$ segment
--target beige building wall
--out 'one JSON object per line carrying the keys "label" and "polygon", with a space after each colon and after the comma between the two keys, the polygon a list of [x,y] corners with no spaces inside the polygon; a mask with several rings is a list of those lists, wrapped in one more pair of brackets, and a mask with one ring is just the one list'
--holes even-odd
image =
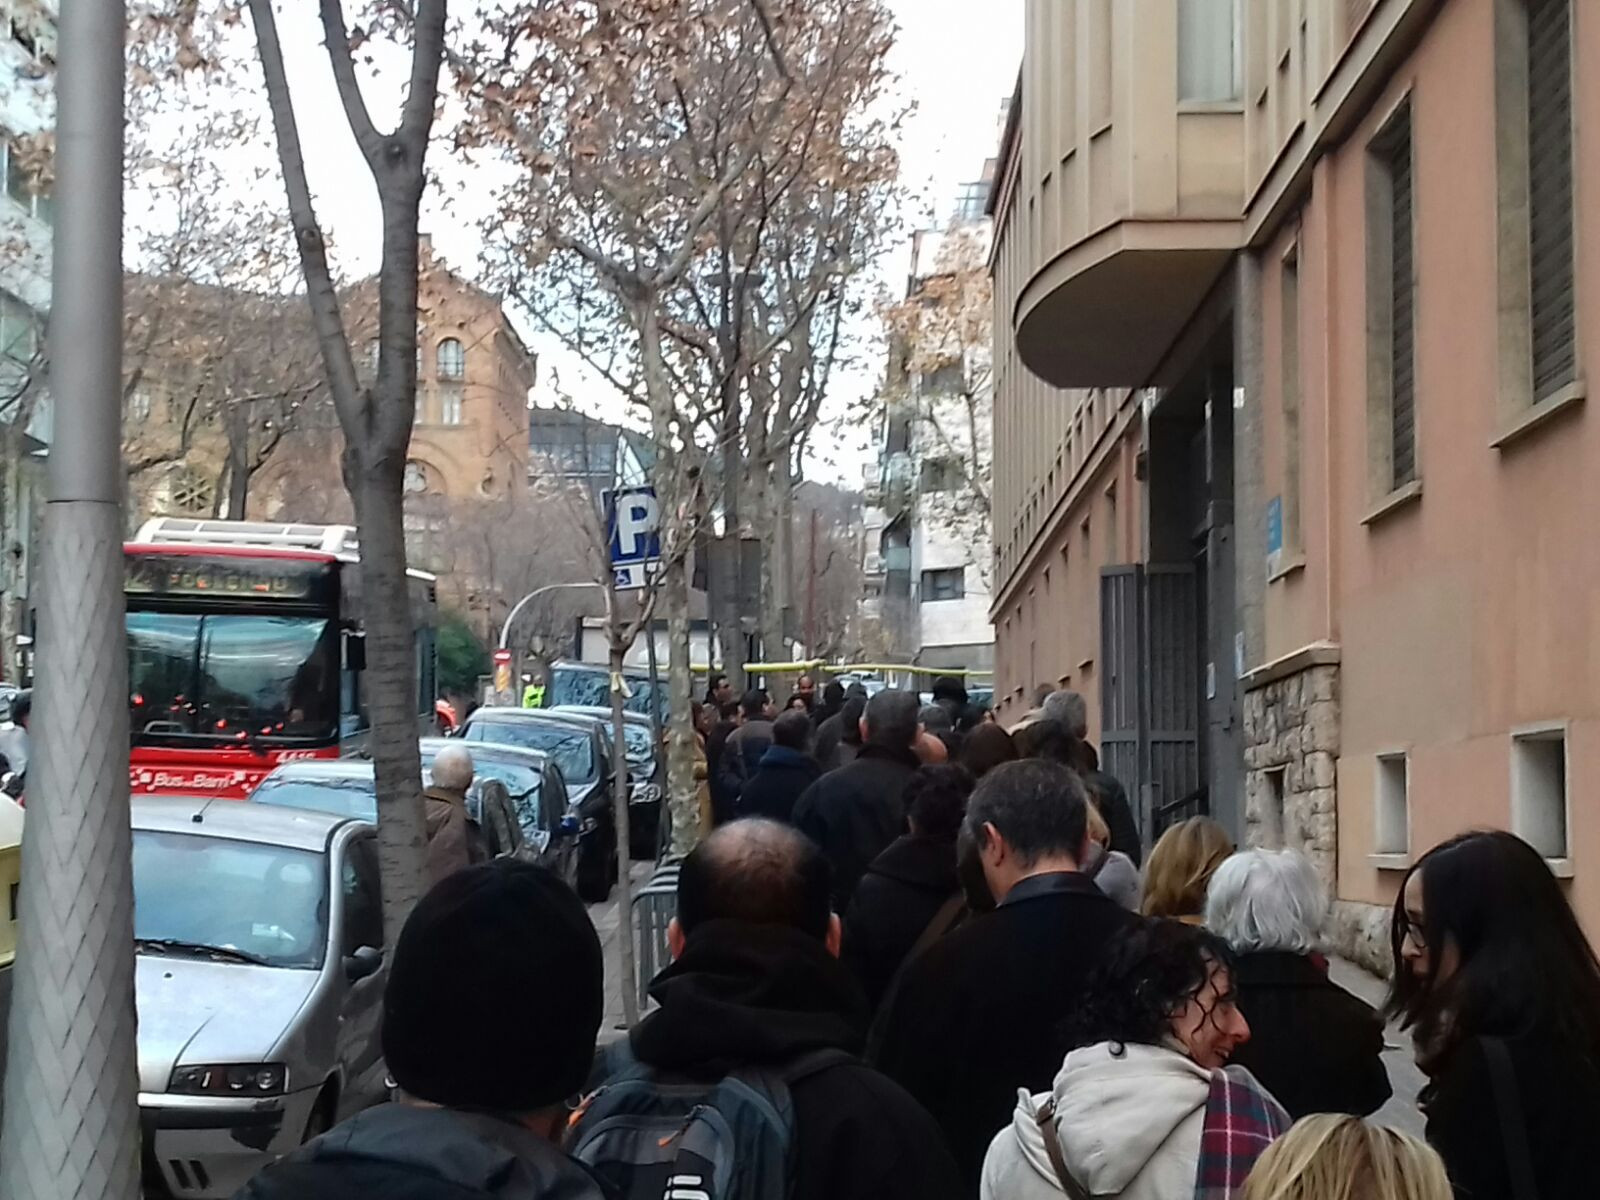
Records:
{"label": "beige building wall", "polygon": [[[1173,91],[1184,61],[1175,0],[1037,0],[1029,5],[1018,153],[1003,159],[996,255],[997,329],[997,512],[997,631],[1002,693],[1070,669],[1079,680],[1099,607],[1081,579],[1058,582],[1055,557],[1089,517],[1091,557],[1115,561],[1098,540],[1096,504],[1112,471],[1134,534],[1119,550],[1136,557],[1143,499],[1139,388],[1165,388],[1185,366],[1179,336],[1218,280],[1250,279],[1235,295],[1237,493],[1247,836],[1307,847],[1338,891],[1348,947],[1380,960],[1381,911],[1420,852],[1466,827],[1498,825],[1545,841],[1587,927],[1600,930],[1600,817],[1583,801],[1600,777],[1600,546],[1590,529],[1600,508],[1600,433],[1583,399],[1590,353],[1599,335],[1600,240],[1584,200],[1600,187],[1600,86],[1587,66],[1600,61],[1600,12],[1572,0],[1577,381],[1530,395],[1526,296],[1507,283],[1530,270],[1516,235],[1515,143],[1506,136],[1519,49],[1507,40],[1524,0],[1244,0],[1234,50],[1238,85],[1232,97],[1197,103]],[[1387,124],[1408,102],[1411,122],[1416,479],[1394,484],[1379,363],[1389,324],[1368,258],[1387,235],[1373,162]],[[1108,388],[1110,421],[1056,468],[1055,449],[1092,401],[1053,385]],[[1265,508],[1283,498],[1284,546],[1268,562]]]}

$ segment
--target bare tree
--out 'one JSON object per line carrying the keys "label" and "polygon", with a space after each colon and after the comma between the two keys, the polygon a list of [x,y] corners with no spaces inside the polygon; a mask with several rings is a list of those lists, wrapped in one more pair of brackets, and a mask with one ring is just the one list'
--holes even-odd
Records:
{"label": "bare tree", "polygon": [[419,210],[425,184],[425,159],[436,106],[446,18],[446,0],[416,0],[414,18],[402,27],[411,49],[407,91],[396,127],[383,133],[375,123],[361,89],[350,30],[340,0],[318,0],[322,30],[343,113],[377,189],[382,215],[382,254],[378,277],[378,367],[373,383],[362,385],[322,229],[313,204],[272,0],[249,0],[290,214],[328,389],[345,437],[343,475],[360,525],[375,773],[379,800],[379,850],[384,880],[385,925],[391,944],[421,890],[425,839],[419,781],[421,772],[415,725],[413,623],[408,601],[403,500],[404,468],[415,412]]}

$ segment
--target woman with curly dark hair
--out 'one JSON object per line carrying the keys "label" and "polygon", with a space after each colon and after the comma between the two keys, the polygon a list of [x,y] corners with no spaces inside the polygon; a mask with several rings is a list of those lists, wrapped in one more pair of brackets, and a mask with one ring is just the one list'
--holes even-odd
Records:
{"label": "woman with curly dark hair", "polygon": [[1418,1062],[1430,1079],[1421,1096],[1429,1141],[1442,1155],[1458,1197],[1547,1200],[1593,1194],[1592,1138],[1600,1123],[1600,965],[1546,861],[1531,845],[1506,832],[1472,832],[1430,849],[1411,869],[1395,905],[1391,937],[1397,970],[1389,1009],[1413,1031]]}
{"label": "woman with curly dark hair", "polygon": [[1020,1094],[1012,1125],[994,1138],[983,1167],[981,1200],[1052,1200],[1059,1196],[1118,1196],[1122,1200],[1177,1200],[1190,1197],[1219,1198],[1237,1196],[1258,1156],[1291,1124],[1286,1113],[1246,1070],[1225,1065],[1233,1049],[1248,1039],[1249,1030],[1235,1003],[1231,953],[1222,941],[1204,930],[1168,920],[1145,920],[1116,943],[1095,972],[1069,1031],[1073,1045],[1048,1095]]}

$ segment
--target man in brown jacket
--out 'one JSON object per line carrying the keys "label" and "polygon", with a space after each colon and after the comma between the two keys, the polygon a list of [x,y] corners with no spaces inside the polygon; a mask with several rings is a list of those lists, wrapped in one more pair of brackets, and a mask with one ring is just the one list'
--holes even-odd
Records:
{"label": "man in brown jacket", "polygon": [[430,887],[447,877],[485,858],[477,832],[466,808],[466,793],[474,779],[475,769],[470,753],[464,745],[452,744],[441,750],[435,758],[431,770],[432,783],[424,791],[427,844],[427,882]]}

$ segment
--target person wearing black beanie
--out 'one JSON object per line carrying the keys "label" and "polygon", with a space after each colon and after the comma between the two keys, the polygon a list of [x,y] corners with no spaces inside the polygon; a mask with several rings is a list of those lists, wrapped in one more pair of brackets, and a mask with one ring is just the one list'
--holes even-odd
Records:
{"label": "person wearing black beanie", "polygon": [[381,1045],[401,1101],[363,1112],[258,1175],[234,1200],[416,1200],[443,1195],[518,1200],[600,1200],[604,1193],[592,1174],[557,1149],[570,1099],[585,1086],[604,1009],[604,973],[601,945],[582,903],[558,877],[541,867],[499,859],[446,877],[417,904],[401,931],[386,986]]}

